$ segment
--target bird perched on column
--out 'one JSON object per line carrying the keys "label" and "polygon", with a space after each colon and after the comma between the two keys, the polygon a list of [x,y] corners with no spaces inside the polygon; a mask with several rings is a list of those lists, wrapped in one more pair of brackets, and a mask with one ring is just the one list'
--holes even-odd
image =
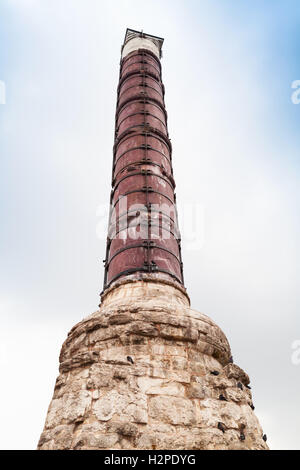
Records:
{"label": "bird perched on column", "polygon": [[225,427],[223,423],[219,422],[218,423],[218,429],[222,431],[224,434],[225,432]]}

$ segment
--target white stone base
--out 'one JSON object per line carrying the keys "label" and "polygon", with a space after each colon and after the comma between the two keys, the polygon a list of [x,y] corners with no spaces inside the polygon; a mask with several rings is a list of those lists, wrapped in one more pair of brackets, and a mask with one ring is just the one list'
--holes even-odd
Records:
{"label": "white stone base", "polygon": [[204,449],[268,449],[262,437],[263,432],[251,407],[252,403],[251,392],[247,387],[249,379],[246,373],[230,361],[230,349],[227,339],[217,325],[206,316],[190,308],[188,299],[184,292],[167,282],[138,281],[121,283],[104,294],[100,309],[75,326],[71,331],[62,348],[60,359],[60,374],[57,380],[53,398],[48,411],[45,427],[38,445],[39,449]]}

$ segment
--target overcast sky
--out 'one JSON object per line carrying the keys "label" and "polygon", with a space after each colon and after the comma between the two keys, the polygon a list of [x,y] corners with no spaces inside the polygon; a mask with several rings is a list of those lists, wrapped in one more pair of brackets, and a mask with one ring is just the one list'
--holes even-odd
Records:
{"label": "overcast sky", "polygon": [[97,309],[103,278],[102,260],[105,255],[105,241],[98,237],[99,209],[109,202],[114,121],[121,44],[127,27],[164,37],[163,71],[179,209],[183,226],[186,207],[199,207],[201,244],[192,244],[187,230],[182,226],[185,281],[193,307],[207,314],[220,325],[230,341],[235,362],[248,372],[252,380],[253,396],[257,414],[272,448],[300,449],[299,418],[300,364],[292,360],[293,343],[300,339],[299,316],[299,234],[299,184],[300,106],[292,103],[292,82],[300,78],[300,3],[296,0],[147,0],[0,0],[0,79],[6,85],[6,104],[0,104],[0,251],[0,309],[1,313],[0,358],[2,382],[0,390],[0,449],[34,449],[41,433],[58,371],[59,350],[70,328],[84,317]]}

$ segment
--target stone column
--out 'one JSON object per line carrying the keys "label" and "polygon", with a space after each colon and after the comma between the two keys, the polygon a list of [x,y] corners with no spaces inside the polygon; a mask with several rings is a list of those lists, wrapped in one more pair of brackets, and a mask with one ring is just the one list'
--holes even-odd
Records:
{"label": "stone column", "polygon": [[[190,308],[189,298],[184,287],[171,155],[172,149],[168,134],[160,61],[163,39],[127,29],[122,52],[117,108],[111,198],[112,207],[110,219],[105,264],[104,289],[99,310],[74,326],[63,345],[60,356],[60,374],[56,382],[53,398],[49,408],[44,429],[38,445],[40,449],[267,449],[262,430],[254,414],[248,375],[232,362],[228,341],[218,326],[206,316]],[[137,227],[140,237],[136,239],[130,236],[133,226]],[[125,210],[120,206],[126,196],[129,203]],[[138,210],[131,207],[137,204],[143,206]]]}

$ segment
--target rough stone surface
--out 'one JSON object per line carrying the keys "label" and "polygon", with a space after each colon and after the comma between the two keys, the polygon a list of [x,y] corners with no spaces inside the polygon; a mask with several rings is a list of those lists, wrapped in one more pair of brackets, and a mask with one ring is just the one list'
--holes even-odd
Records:
{"label": "rough stone surface", "polygon": [[262,438],[263,432],[252,408],[252,396],[248,387],[250,377],[240,368],[230,362],[231,353],[227,339],[217,325],[206,316],[191,309],[186,295],[179,289],[166,282],[122,282],[111,289],[103,296],[100,310],[83,320],[72,329],[63,345],[60,356],[60,374],[56,382],[53,399],[49,407],[44,430],[37,448],[44,450],[67,449],[219,449],[268,449]]}

